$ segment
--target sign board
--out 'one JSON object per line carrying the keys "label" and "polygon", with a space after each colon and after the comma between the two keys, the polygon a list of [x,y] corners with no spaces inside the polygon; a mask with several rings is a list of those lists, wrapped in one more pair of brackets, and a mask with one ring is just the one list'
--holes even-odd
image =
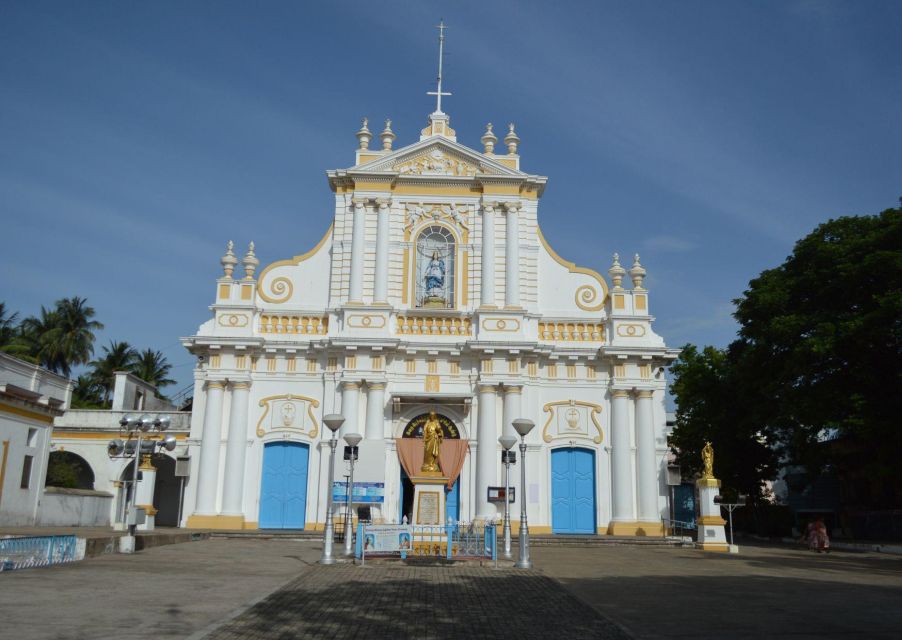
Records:
{"label": "sign board", "polygon": [[352,447],[348,446],[344,446],[343,460],[348,461],[351,459],[352,451],[353,449],[353,459],[356,461],[359,457],[359,447],[357,446]]}
{"label": "sign board", "polygon": [[185,477],[189,476],[190,472],[190,457],[184,456],[180,456],[176,459],[175,474],[173,474],[177,477]]}
{"label": "sign board", "polygon": [[367,525],[364,530],[364,551],[366,555],[395,553],[411,551],[412,526],[408,525],[385,524],[383,525]]}
{"label": "sign board", "polygon": [[[384,483],[368,482],[354,482],[352,503],[361,504],[384,503]],[[338,503],[347,503],[347,482],[341,481],[335,481],[333,484],[333,502]]]}
{"label": "sign board", "polygon": [[510,450],[504,451],[503,449],[502,454],[502,464],[508,462],[512,464],[516,463],[516,450]]}
{"label": "sign board", "polygon": [[[487,490],[488,494],[487,500],[491,503],[504,503],[504,499],[506,488],[504,487],[494,487],[490,486]],[[509,503],[515,503],[515,492],[516,490],[514,486],[510,487]]]}

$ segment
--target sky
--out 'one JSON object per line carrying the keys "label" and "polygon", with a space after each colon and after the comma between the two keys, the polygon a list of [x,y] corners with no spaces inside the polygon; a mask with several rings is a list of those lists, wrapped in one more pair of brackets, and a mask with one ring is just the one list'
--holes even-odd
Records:
{"label": "sky", "polygon": [[209,317],[225,243],[234,239],[240,255],[251,239],[263,265],[308,251],[323,236],[335,211],[324,171],[352,166],[360,118],[392,119],[397,148],[415,142],[434,105],[438,20],[447,24],[444,89],[453,93],[442,102],[461,143],[478,150],[486,122],[517,124],[522,170],[550,177],[538,214],[549,244],[563,257],[606,274],[613,253],[642,256],[656,329],[672,347],[690,343],[726,346],[736,335],[732,303],[760,271],[780,265],[797,240],[831,217],[876,213],[897,204],[902,192],[902,63],[898,47],[902,2],[816,1],[418,2],[58,2],[2,0],[0,15],[0,300],[25,317],[63,297],[85,296],[104,325],[95,350],[115,339],[163,351],[174,366],[172,393],[191,383],[194,360],[178,343]]}

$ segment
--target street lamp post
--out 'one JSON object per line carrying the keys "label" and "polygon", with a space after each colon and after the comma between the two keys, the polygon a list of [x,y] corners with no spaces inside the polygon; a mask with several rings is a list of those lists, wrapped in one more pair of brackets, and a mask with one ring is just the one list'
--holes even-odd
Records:
{"label": "street lamp post", "polygon": [[336,433],[345,421],[344,417],[339,414],[329,414],[323,417],[323,422],[331,432],[332,436],[329,441],[330,453],[327,486],[327,501],[326,520],[324,529],[323,552],[319,562],[324,565],[330,565],[336,562],[332,552],[334,537],[333,512],[333,502],[332,498],[333,488],[335,448],[337,444]]}
{"label": "street lamp post", "polygon": [[362,435],[355,433],[349,433],[344,436],[344,440],[350,448],[349,462],[350,460],[349,484],[348,499],[346,509],[344,540],[345,546],[344,554],[349,557],[354,555],[353,547],[352,510],[353,496],[355,453],[355,448],[362,439]]}
{"label": "street lamp post", "polygon": [[526,445],[525,438],[535,425],[534,421],[520,417],[512,422],[515,429],[521,437],[520,449],[521,455],[521,480],[520,497],[521,511],[518,536],[519,548],[519,556],[515,566],[522,569],[531,569],[532,565],[529,555],[529,538],[526,504],[526,482],[525,463]]}
{"label": "street lamp post", "polygon": [[120,550],[124,553],[133,553],[135,549],[135,538],[137,527],[137,493],[141,456],[145,454],[152,455],[157,448],[173,451],[177,444],[175,436],[168,436],[161,441],[143,440],[142,435],[154,429],[158,430],[161,434],[171,426],[171,419],[167,414],[153,418],[148,413],[139,417],[132,415],[125,415],[119,420],[120,434],[126,438],[125,442],[121,439],[115,439],[109,442],[107,450],[111,458],[134,457],[131,486],[131,495],[126,507],[125,517],[128,528],[128,534],[124,536],[120,544]]}
{"label": "street lamp post", "polygon": [[511,435],[499,436],[499,442],[503,448],[503,459],[505,470],[504,480],[505,486],[504,511],[504,523],[503,527],[504,545],[503,555],[505,559],[512,560],[511,541],[510,508],[510,493],[509,470],[511,459],[515,454],[510,451],[517,441],[516,437]]}

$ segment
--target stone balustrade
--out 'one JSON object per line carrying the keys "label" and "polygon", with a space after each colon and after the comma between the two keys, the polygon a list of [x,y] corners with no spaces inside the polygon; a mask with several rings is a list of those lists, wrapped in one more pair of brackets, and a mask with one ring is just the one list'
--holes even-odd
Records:
{"label": "stone balustrade", "polygon": [[438,335],[459,336],[472,336],[472,324],[469,318],[433,316],[398,316],[397,321],[397,333],[401,335],[425,335],[434,336]]}
{"label": "stone balustrade", "polygon": [[539,322],[539,329],[538,333],[540,341],[557,342],[604,342],[604,325],[596,323],[574,322]]}
{"label": "stone balustrade", "polygon": [[262,314],[260,318],[259,332],[265,334],[287,334],[310,335],[325,335],[328,331],[328,316],[288,315]]}

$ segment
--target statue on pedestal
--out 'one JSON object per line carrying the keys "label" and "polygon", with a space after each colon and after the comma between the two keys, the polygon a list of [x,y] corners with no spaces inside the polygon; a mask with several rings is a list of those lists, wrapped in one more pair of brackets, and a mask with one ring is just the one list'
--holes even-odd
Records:
{"label": "statue on pedestal", "polygon": [[442,427],[437,418],[435,411],[431,411],[423,427],[424,456],[421,471],[432,473],[440,472],[438,461],[441,446],[443,439]]}

